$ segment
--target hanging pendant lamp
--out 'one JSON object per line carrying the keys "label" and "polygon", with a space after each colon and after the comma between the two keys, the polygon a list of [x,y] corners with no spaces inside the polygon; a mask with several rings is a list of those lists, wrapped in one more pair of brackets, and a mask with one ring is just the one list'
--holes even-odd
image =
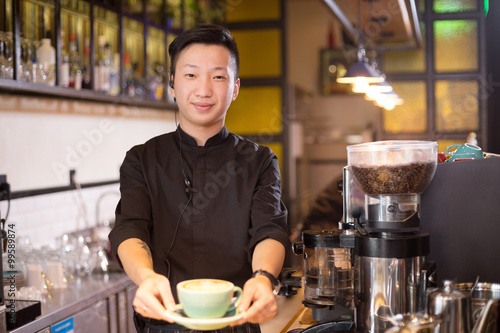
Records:
{"label": "hanging pendant lamp", "polygon": [[379,75],[369,64],[368,61],[364,55],[365,51],[361,44],[358,49],[358,58],[356,62],[351,66],[343,77],[337,78],[337,83],[356,84],[365,84],[380,83],[384,81],[384,78]]}

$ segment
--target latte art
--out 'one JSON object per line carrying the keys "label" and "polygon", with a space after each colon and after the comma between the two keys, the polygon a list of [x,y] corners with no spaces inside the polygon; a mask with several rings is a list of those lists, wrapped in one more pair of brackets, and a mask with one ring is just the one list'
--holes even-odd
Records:
{"label": "latte art", "polygon": [[183,284],[183,288],[190,290],[201,291],[220,291],[229,289],[232,287],[231,283],[225,282],[227,281],[207,280],[201,280],[199,281],[193,281]]}

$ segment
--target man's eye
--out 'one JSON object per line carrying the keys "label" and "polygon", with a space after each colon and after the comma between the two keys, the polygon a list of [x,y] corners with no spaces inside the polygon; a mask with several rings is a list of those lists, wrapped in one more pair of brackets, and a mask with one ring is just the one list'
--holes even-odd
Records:
{"label": "man's eye", "polygon": [[193,74],[186,74],[187,77],[195,77],[195,75]]}
{"label": "man's eye", "polygon": [[225,78],[225,76],[215,76],[214,78],[218,80],[224,80]]}

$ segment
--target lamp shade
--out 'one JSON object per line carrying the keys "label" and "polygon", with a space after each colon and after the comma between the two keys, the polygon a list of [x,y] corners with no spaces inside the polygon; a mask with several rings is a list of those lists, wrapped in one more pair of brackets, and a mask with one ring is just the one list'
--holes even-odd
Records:
{"label": "lamp shade", "polygon": [[358,80],[363,77],[367,84],[376,83],[384,82],[384,78],[378,75],[378,73],[366,62],[362,60],[358,60],[351,66],[343,77],[337,78],[337,83],[343,83],[354,84]]}

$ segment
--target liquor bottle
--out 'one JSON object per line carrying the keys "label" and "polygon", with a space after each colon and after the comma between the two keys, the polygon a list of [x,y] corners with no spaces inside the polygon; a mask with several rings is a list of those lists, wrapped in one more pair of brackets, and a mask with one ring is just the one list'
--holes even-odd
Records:
{"label": "liquor bottle", "polygon": [[110,64],[110,80],[109,78],[110,85],[110,89],[109,94],[113,96],[116,96],[120,94],[120,79],[119,75],[120,59],[119,54],[117,53],[112,54],[109,46],[108,44],[107,52],[107,56],[112,60]]}
{"label": "liquor bottle", "polygon": [[99,71],[100,87],[99,91],[105,94],[109,94],[109,86],[110,88],[109,81],[109,61],[106,57],[106,41],[105,36],[100,35],[99,38]]}
{"label": "liquor bottle", "polygon": [[77,90],[81,90],[82,74],[80,64],[80,58],[77,46],[76,36],[73,32],[71,35],[70,33],[69,57],[69,86]]}
{"label": "liquor bottle", "polygon": [[82,71],[82,88],[85,89],[91,89],[91,79],[90,58],[90,40],[87,36],[87,38],[85,38],[84,53]]}
{"label": "liquor bottle", "polygon": [[55,48],[51,44],[51,32],[47,32],[47,37],[42,39],[40,47],[36,51],[36,59],[38,64],[42,66],[43,69],[47,76],[47,83],[50,87],[55,85]]}
{"label": "liquor bottle", "polygon": [[61,47],[62,57],[61,70],[61,74],[60,78],[61,78],[60,86],[65,87],[69,87],[70,72],[69,59],[69,55],[65,47],[64,35],[64,31],[61,31]]}

